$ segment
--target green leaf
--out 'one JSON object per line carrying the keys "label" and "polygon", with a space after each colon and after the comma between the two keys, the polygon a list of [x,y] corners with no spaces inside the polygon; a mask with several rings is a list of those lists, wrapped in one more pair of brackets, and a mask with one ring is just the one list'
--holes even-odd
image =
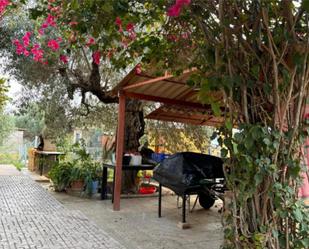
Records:
{"label": "green leaf", "polygon": [[260,128],[256,126],[254,127],[253,128],[251,133],[254,139],[257,140],[259,137],[260,139],[260,133],[261,135]]}
{"label": "green leaf", "polygon": [[271,142],[268,138],[264,138],[263,141],[265,145],[269,146],[271,143]]}
{"label": "green leaf", "polygon": [[71,3],[71,8],[74,9],[78,9],[79,5],[79,4],[78,0],[72,0]]}
{"label": "green leaf", "polygon": [[241,133],[238,132],[234,134],[234,139],[237,141],[235,142],[240,142],[242,138],[243,137]]}
{"label": "green leaf", "polygon": [[299,222],[301,222],[303,218],[303,215],[301,211],[299,210],[301,209],[294,209],[293,211],[293,215],[295,219]]}
{"label": "green leaf", "polygon": [[231,121],[232,120],[228,119],[225,121],[225,125],[228,130],[232,130],[233,126]]}
{"label": "green leaf", "polygon": [[303,9],[309,13],[309,0],[303,0],[301,5]]}
{"label": "green leaf", "polygon": [[30,14],[30,18],[34,20],[35,20],[39,17],[43,15],[44,11],[40,10],[36,8],[31,8],[33,9],[29,9]]}
{"label": "green leaf", "polygon": [[244,144],[247,149],[251,149],[254,143],[254,142],[251,136],[248,136],[245,140]]}
{"label": "green leaf", "polygon": [[304,247],[305,248],[309,248],[309,238],[303,238],[305,239],[301,240],[301,242]]}
{"label": "green leaf", "polygon": [[212,102],[211,105],[212,110],[215,116],[220,116],[221,114],[220,105],[217,103]]}
{"label": "green leaf", "polygon": [[228,154],[228,150],[226,148],[222,148],[221,151],[221,157],[226,157]]}
{"label": "green leaf", "polygon": [[289,167],[288,170],[289,175],[290,175],[294,178],[298,176],[300,172],[301,168],[300,166],[292,166],[294,167]]}
{"label": "green leaf", "polygon": [[260,70],[259,65],[254,65],[251,69],[251,71],[253,75],[257,80],[259,76],[259,72]]}
{"label": "green leaf", "polygon": [[260,173],[256,173],[258,174],[255,174],[254,178],[255,182],[255,186],[257,186],[262,183],[263,179],[263,175]]}
{"label": "green leaf", "polygon": [[273,229],[272,232],[273,236],[277,238],[278,238],[279,235],[278,230]]}

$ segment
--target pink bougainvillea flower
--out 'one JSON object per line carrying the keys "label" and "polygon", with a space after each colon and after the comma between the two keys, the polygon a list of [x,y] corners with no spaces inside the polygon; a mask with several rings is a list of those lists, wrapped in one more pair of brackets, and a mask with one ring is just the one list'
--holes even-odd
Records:
{"label": "pink bougainvillea flower", "polygon": [[43,50],[38,50],[34,55],[33,60],[38,62],[42,62],[43,56]]}
{"label": "pink bougainvillea flower", "polygon": [[189,37],[189,33],[187,32],[184,33],[180,36],[184,39],[188,39]]}
{"label": "pink bougainvillea flower", "polygon": [[180,5],[181,6],[185,5],[188,6],[191,2],[191,0],[176,0],[176,5]]}
{"label": "pink bougainvillea flower", "polygon": [[42,30],[40,34],[43,33],[42,31],[50,26],[52,27],[56,27],[56,21],[55,23],[56,17],[51,15],[52,14],[48,14],[48,15],[44,22],[41,26],[41,28]]}
{"label": "pink bougainvillea flower", "polygon": [[23,42],[25,47],[28,47],[30,43],[30,37],[32,33],[28,31],[29,32],[25,32],[27,33],[22,37]]}
{"label": "pink bougainvillea flower", "polygon": [[64,40],[60,37],[59,37],[56,39],[58,42],[62,42]]}
{"label": "pink bougainvillea flower", "polygon": [[101,55],[100,51],[95,51],[92,56],[93,58],[94,63],[98,65],[100,64],[100,61]]}
{"label": "pink bougainvillea flower", "polygon": [[24,49],[23,53],[27,58],[30,54],[30,51],[29,51],[26,49]]}
{"label": "pink bougainvillea flower", "polygon": [[134,24],[132,23],[128,23],[126,27],[126,29],[128,32],[132,32],[134,29]]}
{"label": "pink bougainvillea flower", "polygon": [[34,44],[33,49],[32,47],[31,52],[33,55],[33,60],[40,62],[42,62],[44,51],[41,49],[39,44]]}
{"label": "pink bougainvillea flower", "polygon": [[171,34],[167,36],[167,39],[174,42],[178,41],[179,39],[176,35],[172,34]]}
{"label": "pink bougainvillea flower", "polygon": [[40,45],[36,43],[36,44],[33,45],[33,49],[39,49],[40,47]]}
{"label": "pink bougainvillea flower", "polygon": [[178,17],[180,14],[181,10],[183,6],[188,6],[191,2],[191,0],[176,0],[176,3],[169,8],[167,13],[168,15],[169,16],[174,17]]}
{"label": "pink bougainvillea flower", "polygon": [[45,24],[46,22],[49,26],[56,27],[56,21],[55,23],[56,17],[51,15],[52,14],[48,14],[47,18],[45,20]]}
{"label": "pink bougainvillea flower", "polygon": [[89,37],[89,38],[86,44],[88,46],[94,45],[96,43],[94,38],[93,37]]}
{"label": "pink bougainvillea flower", "polygon": [[13,42],[13,43],[16,47],[16,52],[19,56],[20,55],[24,53],[24,49],[25,49],[21,43],[18,39],[14,39]]}
{"label": "pink bougainvillea flower", "polygon": [[78,25],[78,22],[74,21],[72,21],[68,24],[71,26],[75,26]]}
{"label": "pink bougainvillea flower", "polygon": [[48,27],[48,23],[45,22],[41,25],[41,29],[46,29]]}
{"label": "pink bougainvillea flower", "polygon": [[38,32],[41,36],[44,35],[44,29],[42,28],[41,27],[38,31]]}
{"label": "pink bougainvillea flower", "polygon": [[122,25],[122,21],[121,21],[120,17],[116,17],[115,23],[117,26],[121,26]]}
{"label": "pink bougainvillea flower", "polygon": [[141,64],[138,64],[135,68],[135,73],[137,74],[141,74],[142,72]]}
{"label": "pink bougainvillea flower", "polygon": [[57,51],[60,47],[59,43],[57,43],[59,42],[53,39],[48,41],[47,46],[53,50],[53,51]]}
{"label": "pink bougainvillea flower", "polygon": [[168,10],[168,16],[174,17],[178,17],[180,14],[181,9],[180,5],[174,4],[176,5],[171,6]]}
{"label": "pink bougainvillea flower", "polygon": [[20,55],[24,53],[24,46],[23,48],[22,44],[18,44],[17,46],[16,44],[16,52],[19,56]]}
{"label": "pink bougainvillea flower", "polygon": [[121,34],[123,31],[121,18],[120,20],[120,17],[117,17],[115,21],[115,24],[118,26],[119,30],[118,30]]}
{"label": "pink bougainvillea flower", "polygon": [[59,13],[60,11],[60,6],[55,6],[57,7],[53,7],[49,10],[52,12]]}
{"label": "pink bougainvillea flower", "polygon": [[6,8],[10,3],[10,1],[8,0],[0,0],[0,17],[2,15]]}
{"label": "pink bougainvillea flower", "polygon": [[20,42],[18,39],[14,39],[12,42],[15,46],[21,43]]}
{"label": "pink bougainvillea flower", "polygon": [[23,47],[19,45],[19,46],[16,47],[16,52],[18,55],[22,55],[24,52],[24,48]]}
{"label": "pink bougainvillea flower", "polygon": [[65,64],[69,63],[68,62],[68,57],[65,55],[60,55],[60,61],[61,61]]}
{"label": "pink bougainvillea flower", "polygon": [[135,40],[136,38],[136,33],[134,32],[130,32],[129,37],[131,40]]}

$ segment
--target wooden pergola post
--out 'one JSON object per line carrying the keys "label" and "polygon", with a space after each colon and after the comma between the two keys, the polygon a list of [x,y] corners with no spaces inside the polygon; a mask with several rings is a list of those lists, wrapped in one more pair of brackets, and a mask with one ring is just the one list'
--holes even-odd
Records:
{"label": "wooden pergola post", "polygon": [[126,98],[123,92],[119,91],[118,95],[119,97],[118,118],[117,142],[116,145],[116,155],[115,182],[114,187],[115,185],[114,193],[113,211],[119,211],[120,209],[120,201],[121,189],[122,167],[123,153],[124,147],[125,125],[125,108]]}

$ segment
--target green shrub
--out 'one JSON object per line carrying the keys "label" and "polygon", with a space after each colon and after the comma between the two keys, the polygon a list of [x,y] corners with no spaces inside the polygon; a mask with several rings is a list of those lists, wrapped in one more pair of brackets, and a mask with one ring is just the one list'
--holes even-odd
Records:
{"label": "green shrub", "polygon": [[59,162],[54,165],[48,174],[52,181],[54,185],[55,191],[64,191],[74,181],[82,180],[85,184],[86,188],[86,193],[92,194],[92,183],[100,178],[100,164],[95,162],[87,152],[84,143],[79,144],[75,144],[66,149],[66,153],[64,158]]}
{"label": "green shrub", "polygon": [[73,166],[74,165],[70,162],[66,161],[61,161],[63,162],[56,163],[51,169],[48,174],[48,175],[50,178],[52,180],[55,191],[64,191],[69,185],[71,181],[71,177]]}
{"label": "green shrub", "polygon": [[10,164],[15,166],[19,171],[24,167],[26,166],[24,164],[21,160],[20,162],[19,155],[16,153],[0,153],[0,164]]}

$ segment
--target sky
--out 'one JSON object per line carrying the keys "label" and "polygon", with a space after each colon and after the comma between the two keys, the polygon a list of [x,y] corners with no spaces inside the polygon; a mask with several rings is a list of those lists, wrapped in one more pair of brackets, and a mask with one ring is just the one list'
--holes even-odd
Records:
{"label": "sky", "polygon": [[13,76],[6,72],[4,67],[6,62],[6,58],[0,57],[0,76],[6,79],[9,86],[9,91],[8,95],[11,99],[10,103],[6,106],[6,111],[10,112],[11,111],[15,109],[14,105],[12,103],[18,99],[22,90],[22,87]]}

